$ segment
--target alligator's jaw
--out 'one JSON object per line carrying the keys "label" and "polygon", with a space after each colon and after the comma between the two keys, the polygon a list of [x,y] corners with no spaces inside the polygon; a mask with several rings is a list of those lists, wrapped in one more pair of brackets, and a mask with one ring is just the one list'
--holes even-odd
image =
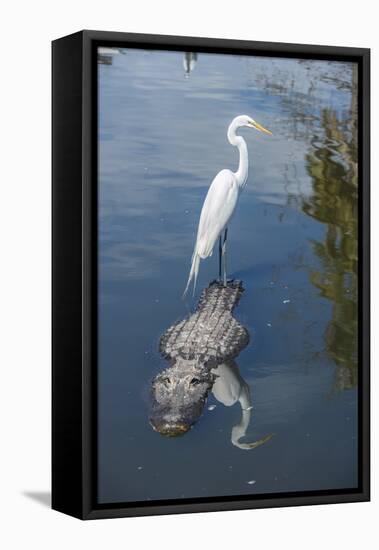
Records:
{"label": "alligator's jaw", "polygon": [[150,419],[150,423],[154,430],[164,436],[171,437],[175,437],[180,436],[186,433],[192,426],[187,424],[181,423],[173,423]]}

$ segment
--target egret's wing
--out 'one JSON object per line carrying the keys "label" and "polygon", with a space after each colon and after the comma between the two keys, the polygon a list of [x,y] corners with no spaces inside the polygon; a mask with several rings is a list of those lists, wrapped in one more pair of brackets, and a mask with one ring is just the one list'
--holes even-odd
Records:
{"label": "egret's wing", "polygon": [[191,281],[194,280],[194,291],[199,269],[200,259],[205,258],[211,255],[216,240],[228,223],[234,211],[238,198],[239,191],[235,176],[230,170],[222,170],[216,176],[211,184],[204,202],[200,217],[196,242],[193,254],[190,272],[184,294],[185,295],[189,287]]}
{"label": "egret's wing", "polygon": [[215,242],[228,223],[234,211],[238,198],[239,191],[236,183],[234,174],[228,170],[222,170],[215,177],[209,189],[201,212],[198,230],[196,246],[196,252],[201,258],[205,258],[211,255]]}

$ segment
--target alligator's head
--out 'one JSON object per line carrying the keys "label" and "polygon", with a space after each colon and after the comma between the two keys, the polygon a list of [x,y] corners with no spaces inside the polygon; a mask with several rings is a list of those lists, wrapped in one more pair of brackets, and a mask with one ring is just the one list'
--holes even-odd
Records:
{"label": "alligator's head", "polygon": [[176,436],[181,435],[188,431],[201,415],[208,393],[214,381],[214,375],[202,366],[193,361],[179,359],[173,366],[164,370],[155,377],[152,384],[152,403],[150,417],[150,422],[154,430],[165,436]]}

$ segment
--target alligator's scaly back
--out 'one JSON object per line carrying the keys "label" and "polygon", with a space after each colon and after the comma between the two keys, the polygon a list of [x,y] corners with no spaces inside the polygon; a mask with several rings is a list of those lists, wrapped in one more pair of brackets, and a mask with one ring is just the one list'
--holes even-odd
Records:
{"label": "alligator's scaly back", "polygon": [[187,318],[171,326],[162,336],[160,342],[160,352],[165,358],[175,362],[179,358],[190,360],[196,360],[205,367],[211,368],[213,365],[236,357],[244,347],[248,344],[249,336],[247,331],[232,315],[233,310],[237,304],[244,289],[240,281],[232,281],[226,286],[219,282],[213,282],[202,293],[197,308],[194,313]]}

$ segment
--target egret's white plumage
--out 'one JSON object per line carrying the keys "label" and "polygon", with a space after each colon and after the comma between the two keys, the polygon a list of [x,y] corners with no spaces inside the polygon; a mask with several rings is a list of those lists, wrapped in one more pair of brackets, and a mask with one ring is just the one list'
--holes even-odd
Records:
{"label": "egret's white plumage", "polygon": [[209,189],[201,212],[197,235],[196,250],[201,259],[209,257],[212,253],[215,242],[225,228],[233,213],[238,200],[239,192],[237,180],[234,173],[226,169],[218,173],[214,179]]}
{"label": "egret's white plumage", "polygon": [[[247,181],[249,163],[247,146],[245,140],[235,132],[242,127],[250,127],[269,134],[272,134],[247,115],[240,115],[233,119],[228,129],[228,139],[230,143],[238,148],[240,153],[239,166],[236,172],[226,169],[220,171],[211,183],[201,211],[196,241],[192,257],[192,264],[184,294],[186,293],[192,280],[194,281],[194,293],[199,269],[200,261],[212,255],[213,249],[217,240],[226,228],[235,210],[240,193]],[[225,257],[226,243],[226,234],[225,232],[223,247],[220,240],[220,250]],[[226,268],[224,259],[224,282],[226,285]]]}

